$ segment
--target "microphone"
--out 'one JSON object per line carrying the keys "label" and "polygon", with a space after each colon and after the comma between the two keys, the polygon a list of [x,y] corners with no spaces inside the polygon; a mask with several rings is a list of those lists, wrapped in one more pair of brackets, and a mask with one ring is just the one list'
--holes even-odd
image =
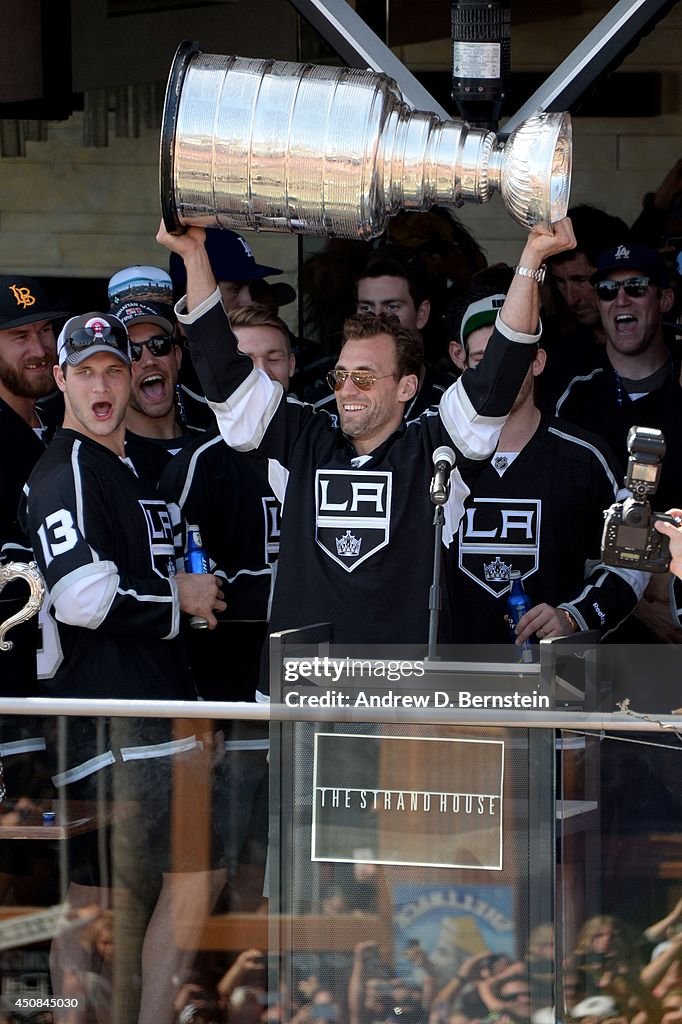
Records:
{"label": "microphone", "polygon": [[440,446],[433,453],[434,472],[430,487],[430,497],[433,505],[444,505],[448,498],[450,490],[450,476],[456,461],[455,453],[450,446]]}

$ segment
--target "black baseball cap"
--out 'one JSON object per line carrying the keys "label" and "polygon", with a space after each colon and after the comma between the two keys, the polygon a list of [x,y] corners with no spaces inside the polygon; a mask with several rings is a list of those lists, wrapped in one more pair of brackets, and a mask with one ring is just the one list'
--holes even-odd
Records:
{"label": "black baseball cap", "polygon": [[669,273],[663,258],[658,250],[645,246],[626,242],[607,250],[599,256],[595,273],[590,276],[590,283],[595,284],[607,278],[611,272],[619,270],[636,270],[647,276],[652,284],[665,288],[669,287]]}
{"label": "black baseball cap", "polygon": [[114,354],[129,366],[131,361],[129,336],[123,323],[114,316],[97,312],[91,312],[79,316],[71,317],[62,328],[57,343],[57,356],[60,367],[66,365],[75,366],[96,353],[103,352]]}
{"label": "black baseball cap", "polygon": [[42,287],[35,278],[18,275],[0,275],[0,331],[40,321],[66,317],[68,313],[54,309]]}

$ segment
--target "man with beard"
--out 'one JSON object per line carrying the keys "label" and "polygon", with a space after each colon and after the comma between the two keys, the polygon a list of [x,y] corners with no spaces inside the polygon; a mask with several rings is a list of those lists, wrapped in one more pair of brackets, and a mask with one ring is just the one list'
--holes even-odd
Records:
{"label": "man with beard", "polygon": [[116,304],[109,311],[126,326],[131,344],[131,373],[130,398],[126,416],[126,453],[131,459],[139,476],[155,487],[163,471],[171,458],[200,435],[200,431],[189,429],[181,422],[176,397],[176,388],[183,351],[175,339],[169,307],[152,302],[143,302],[132,299]]}
{"label": "man with beard", "polygon": [[[0,465],[0,546],[4,560],[29,561],[33,558],[17,521],[17,510],[22,490],[34,466],[44,451],[52,426],[35,403],[55,389],[52,368],[56,360],[56,343],[51,320],[64,315],[53,307],[39,283],[33,278],[15,275],[0,276],[0,435],[3,453]],[[30,696],[36,692],[36,672],[35,657],[38,638],[37,620],[33,619],[12,631],[13,651],[1,654],[0,693],[4,696]],[[26,601],[25,583],[12,583],[0,594],[0,621],[4,621],[18,610]]]}

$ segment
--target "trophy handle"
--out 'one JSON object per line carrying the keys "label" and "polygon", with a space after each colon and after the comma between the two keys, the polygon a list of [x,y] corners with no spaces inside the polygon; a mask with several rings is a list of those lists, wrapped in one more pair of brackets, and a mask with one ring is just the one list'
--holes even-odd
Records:
{"label": "trophy handle", "polygon": [[45,586],[43,578],[35,562],[28,563],[8,562],[0,566],[0,592],[12,580],[16,578],[24,579],[28,583],[30,592],[27,602],[19,611],[0,624],[0,651],[7,652],[13,648],[13,642],[4,639],[7,632],[12,628],[28,620],[40,609],[45,592]]}

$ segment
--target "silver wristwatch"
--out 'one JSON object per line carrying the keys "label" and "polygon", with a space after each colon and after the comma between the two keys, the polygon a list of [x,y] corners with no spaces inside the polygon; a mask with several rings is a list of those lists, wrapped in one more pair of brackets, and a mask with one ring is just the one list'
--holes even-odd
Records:
{"label": "silver wristwatch", "polygon": [[544,281],[546,273],[546,265],[544,264],[538,269],[533,269],[519,265],[515,266],[514,273],[521,276],[531,278],[541,285]]}

